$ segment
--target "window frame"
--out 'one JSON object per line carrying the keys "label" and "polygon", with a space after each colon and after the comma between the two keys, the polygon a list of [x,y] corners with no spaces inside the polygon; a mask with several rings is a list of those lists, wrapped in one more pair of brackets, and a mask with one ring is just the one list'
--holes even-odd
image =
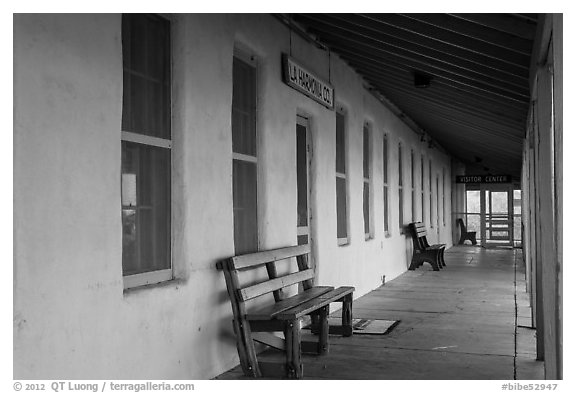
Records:
{"label": "window frame", "polygon": [[[346,210],[344,216],[346,231],[346,237],[338,237],[338,203],[336,203],[336,220],[337,226],[336,230],[337,236],[337,242],[338,246],[345,246],[351,243],[349,223],[349,199],[348,190],[349,186],[348,167],[348,145],[347,118],[345,109],[339,106],[335,112],[336,129],[335,136],[335,168],[336,186],[335,190],[336,194],[336,202],[338,199],[338,179],[344,179],[345,183],[345,191],[344,193]],[[338,172],[338,126],[337,124],[339,115],[342,117],[343,127],[343,148],[344,172]]]}
{"label": "window frame", "polygon": [[[167,58],[168,64],[167,66],[168,74],[165,82],[168,87],[166,109],[169,123],[168,130],[170,138],[162,138],[143,134],[136,132],[123,130],[121,124],[120,143],[129,142],[151,147],[166,149],[169,151],[170,171],[169,175],[170,179],[168,208],[167,217],[169,221],[168,228],[169,232],[168,237],[168,260],[170,267],[146,272],[128,275],[124,275],[124,260],[122,255],[122,272],[123,286],[124,290],[174,280],[173,246],[173,209],[172,182],[174,170],[172,149],[173,143],[173,121],[172,117],[173,89],[173,26],[171,18],[164,15],[154,14],[153,16],[161,19],[167,22],[167,28],[169,45]],[[123,64],[122,66],[123,72],[133,73],[133,71],[125,68],[124,63],[125,52],[123,50],[122,54]],[[122,110],[122,116],[124,116],[125,106],[123,97]],[[125,92],[125,81],[123,81],[123,95]],[[121,201],[121,213],[125,208]],[[122,192],[122,180],[121,182],[121,194]],[[121,167],[120,174],[123,175]],[[123,35],[120,40],[124,40]]]}
{"label": "window frame", "polygon": [[442,171],[442,191],[443,189],[442,196],[442,200],[443,220],[443,225],[445,228],[446,224],[446,195],[445,197],[446,191],[446,183],[445,185],[446,177],[446,170],[443,166]]}
{"label": "window frame", "polygon": [[[363,205],[367,202],[368,218],[363,214],[364,222],[364,233],[366,241],[374,238],[373,225],[373,210],[372,203],[373,193],[372,189],[373,173],[373,155],[371,150],[373,143],[372,144],[373,133],[370,125],[367,121],[363,127]],[[366,186],[368,189],[367,201],[366,202],[364,191]],[[366,218],[369,221],[366,223]],[[363,213],[364,213],[364,205],[363,207]],[[366,226],[368,230],[366,233]]]}
{"label": "window frame", "polygon": [[390,219],[389,221],[390,212],[389,205],[390,207],[389,180],[389,138],[386,132],[383,136],[383,192],[384,220],[383,227],[385,236],[388,237],[390,236]]}
{"label": "window frame", "polygon": [[421,156],[421,210],[421,218],[423,223],[425,224],[426,217],[425,214],[425,158],[423,154]]}
{"label": "window frame", "polygon": [[402,142],[398,142],[398,198],[399,202],[398,219],[400,234],[404,234],[404,187],[403,182],[404,184],[403,173],[403,149]]}
{"label": "window frame", "polygon": [[[260,222],[259,199],[259,170],[259,150],[258,114],[258,77],[259,69],[258,58],[243,46],[235,44],[233,52],[232,62],[235,58],[254,69],[254,115],[254,155],[235,152],[233,142],[231,147],[232,151],[232,181],[234,184],[234,161],[238,161],[255,165],[255,177],[256,189],[254,197],[255,199],[255,221],[256,249],[250,252],[256,252],[260,250]],[[233,242],[235,255],[239,255],[237,251],[234,208],[235,208],[233,196]],[[232,114],[234,107],[231,101],[231,134],[233,139],[233,121]]]}
{"label": "window frame", "polygon": [[433,176],[432,165],[432,161],[430,158],[429,163],[429,193],[428,191],[430,204],[429,215],[429,220],[430,228],[434,228],[433,211]]}
{"label": "window frame", "polygon": [[415,168],[414,153],[414,149],[411,149],[410,166],[411,164],[411,210],[412,208],[411,217],[411,222],[415,222],[416,220],[416,205],[415,184],[415,173],[416,169]]}

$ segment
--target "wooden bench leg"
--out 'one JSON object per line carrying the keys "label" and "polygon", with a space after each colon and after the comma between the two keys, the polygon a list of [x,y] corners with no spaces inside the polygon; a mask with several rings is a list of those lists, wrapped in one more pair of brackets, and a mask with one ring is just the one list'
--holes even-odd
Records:
{"label": "wooden bench leg", "polygon": [[318,344],[318,355],[326,355],[329,351],[329,342],[328,338],[329,334],[329,324],[328,322],[329,308],[328,304],[319,310],[318,317],[319,317],[318,326],[319,339]]}
{"label": "wooden bench leg", "polygon": [[353,295],[349,294],[344,297],[343,301],[342,312],[342,321],[343,331],[342,336],[347,337],[352,336],[352,311]]}
{"label": "wooden bench leg", "polygon": [[250,327],[248,322],[244,320],[240,321],[234,319],[233,322],[234,331],[236,336],[237,346],[241,366],[245,375],[251,377],[257,378],[262,376],[258,363],[253,340],[252,340]]}
{"label": "wooden bench leg", "polygon": [[301,356],[301,336],[299,319],[295,320],[286,321],[285,329],[284,333],[286,342],[286,366],[289,379],[301,379],[303,374],[303,370]]}
{"label": "wooden bench leg", "polygon": [[418,259],[415,254],[412,259],[411,263],[408,269],[409,270],[414,270],[420,266]]}

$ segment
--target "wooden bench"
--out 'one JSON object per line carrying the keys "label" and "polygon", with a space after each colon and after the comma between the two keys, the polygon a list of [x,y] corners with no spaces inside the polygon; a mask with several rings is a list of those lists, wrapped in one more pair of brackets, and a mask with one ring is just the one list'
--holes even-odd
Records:
{"label": "wooden bench", "polygon": [[410,231],[413,242],[413,255],[409,270],[413,270],[420,266],[425,262],[428,262],[433,268],[433,270],[438,271],[444,266],[446,266],[444,259],[445,244],[440,244],[430,245],[426,239],[427,232],[423,223],[419,222],[409,224]]}
{"label": "wooden bench", "polygon": [[467,231],[467,229],[462,219],[463,218],[458,218],[457,221],[457,225],[459,226],[460,230],[460,238],[458,244],[463,245],[466,240],[470,240],[473,245],[477,245],[476,236],[476,232],[471,232]]}
{"label": "wooden bench", "polygon": [[[340,334],[344,336],[352,336],[352,304],[354,287],[313,286],[314,272],[308,265],[309,245],[302,245],[232,257],[218,262],[217,268],[223,271],[234,317],[233,323],[241,366],[245,375],[252,377],[285,377],[297,379],[302,378],[303,372],[301,352],[312,352],[322,355],[329,352],[328,333]],[[259,361],[256,354],[254,340],[285,352],[285,360],[280,363]],[[268,279],[258,283],[245,286],[240,285],[239,273],[251,272],[266,267]],[[329,303],[342,301],[342,326],[328,326]],[[308,315],[312,318],[312,331],[318,335],[318,342],[302,342],[301,337],[302,318]],[[295,258],[297,263],[298,271],[278,277],[276,261]],[[247,310],[246,303],[251,300],[270,293],[274,296],[272,302]],[[300,283],[302,292],[288,298],[282,289]],[[284,339],[273,334],[273,332],[283,332]]]}

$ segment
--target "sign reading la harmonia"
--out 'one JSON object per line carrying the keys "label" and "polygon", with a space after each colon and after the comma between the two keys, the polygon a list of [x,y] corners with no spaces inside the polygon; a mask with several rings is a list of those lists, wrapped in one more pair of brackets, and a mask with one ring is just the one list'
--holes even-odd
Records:
{"label": "sign reading la harmonia", "polygon": [[285,83],[289,86],[308,96],[323,105],[330,109],[334,109],[334,89],[331,85],[314,74],[298,63],[291,57],[283,53],[283,78]]}
{"label": "sign reading la harmonia", "polygon": [[456,183],[511,183],[511,175],[469,175],[467,176],[456,176]]}

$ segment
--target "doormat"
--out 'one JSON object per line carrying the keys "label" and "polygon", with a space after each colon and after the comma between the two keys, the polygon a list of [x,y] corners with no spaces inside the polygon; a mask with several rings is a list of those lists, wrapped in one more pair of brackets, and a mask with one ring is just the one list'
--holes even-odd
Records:
{"label": "doormat", "polygon": [[[390,333],[398,324],[401,320],[389,320],[367,319],[352,319],[353,334],[380,335],[384,335]],[[329,325],[341,325],[341,318],[333,318],[328,318]],[[303,328],[306,329],[310,329],[310,325],[308,325]]]}

